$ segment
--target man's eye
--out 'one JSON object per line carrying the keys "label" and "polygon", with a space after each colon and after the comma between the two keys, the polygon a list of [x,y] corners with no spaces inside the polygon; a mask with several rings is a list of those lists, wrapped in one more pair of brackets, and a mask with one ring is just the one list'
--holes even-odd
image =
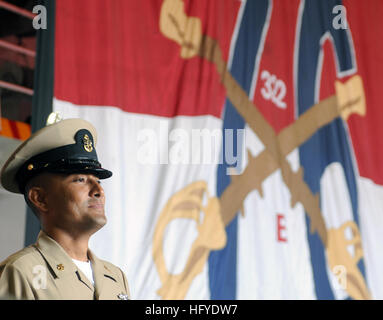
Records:
{"label": "man's eye", "polygon": [[84,178],[80,177],[76,178],[75,177],[74,182],[83,182],[86,180]]}

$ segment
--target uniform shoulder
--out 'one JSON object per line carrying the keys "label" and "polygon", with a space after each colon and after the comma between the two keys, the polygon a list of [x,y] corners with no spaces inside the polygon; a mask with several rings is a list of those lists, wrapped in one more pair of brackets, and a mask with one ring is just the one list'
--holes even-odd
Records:
{"label": "uniform shoulder", "polygon": [[108,261],[100,259],[100,260],[104,265],[105,268],[111,272],[118,274],[122,272],[122,271],[119,267]]}
{"label": "uniform shoulder", "polygon": [[36,256],[37,250],[31,245],[16,252],[11,255],[4,260],[4,261],[0,262],[0,271],[6,267],[7,266],[11,266],[18,267],[22,266],[26,264],[32,264],[37,262],[38,256],[37,254]]}

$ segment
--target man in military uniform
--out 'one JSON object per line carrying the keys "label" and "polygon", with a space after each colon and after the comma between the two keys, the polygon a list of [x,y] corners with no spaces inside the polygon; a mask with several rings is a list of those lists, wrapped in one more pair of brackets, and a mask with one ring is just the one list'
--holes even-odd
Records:
{"label": "man in military uniform", "polygon": [[90,123],[81,119],[67,119],[47,126],[34,134],[13,153],[3,167],[1,173],[1,182],[4,188],[12,192],[24,194],[26,201],[40,221],[41,230],[36,243],[12,255],[0,264],[0,296],[11,296],[18,299],[128,299],[129,293],[128,282],[123,272],[115,265],[97,258],[88,248],[88,243],[91,236],[106,224],[106,218],[104,210],[105,198],[104,192],[99,180],[109,178],[113,173],[102,168],[98,160],[95,148],[96,142],[96,130]]}

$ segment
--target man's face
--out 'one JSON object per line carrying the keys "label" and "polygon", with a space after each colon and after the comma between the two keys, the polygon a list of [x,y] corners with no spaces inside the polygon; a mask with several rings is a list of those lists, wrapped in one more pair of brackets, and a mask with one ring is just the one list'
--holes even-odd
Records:
{"label": "man's face", "polygon": [[71,174],[67,175],[57,174],[48,174],[46,180],[48,178],[46,191],[47,215],[49,223],[61,229],[73,232],[95,232],[106,224],[106,218],[104,210],[105,200],[104,190],[101,186],[98,178],[93,175],[87,174]]}

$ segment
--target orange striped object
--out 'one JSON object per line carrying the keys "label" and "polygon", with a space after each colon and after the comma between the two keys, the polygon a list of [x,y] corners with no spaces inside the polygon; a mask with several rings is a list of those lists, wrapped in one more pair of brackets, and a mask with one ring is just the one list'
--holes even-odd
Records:
{"label": "orange striped object", "polygon": [[22,122],[10,120],[5,118],[1,118],[0,135],[1,136],[17,139],[21,140],[25,140],[29,138],[31,134],[31,127],[29,124]]}

